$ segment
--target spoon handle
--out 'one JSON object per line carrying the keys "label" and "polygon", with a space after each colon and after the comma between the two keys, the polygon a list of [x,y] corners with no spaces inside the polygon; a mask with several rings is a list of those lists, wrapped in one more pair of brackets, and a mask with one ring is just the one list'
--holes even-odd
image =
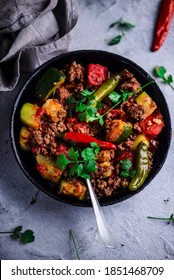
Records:
{"label": "spoon handle", "polygon": [[94,211],[98,228],[101,238],[106,246],[110,247],[111,248],[115,248],[116,246],[116,245],[113,239],[111,232],[110,232],[104,215],[100,205],[94,191],[90,180],[88,179],[86,179],[86,181],[90,195],[90,196]]}

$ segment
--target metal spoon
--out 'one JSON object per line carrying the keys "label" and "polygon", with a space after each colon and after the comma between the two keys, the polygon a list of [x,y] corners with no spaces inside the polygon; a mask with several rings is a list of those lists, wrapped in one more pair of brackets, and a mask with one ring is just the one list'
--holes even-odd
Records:
{"label": "metal spoon", "polygon": [[88,188],[91,200],[93,206],[94,212],[96,219],[96,220],[98,227],[99,232],[102,240],[106,246],[112,248],[116,248],[116,244],[115,243],[112,235],[108,228],[108,225],[106,221],[105,217],[101,208],[98,200],[93,189],[91,182],[89,179],[86,179],[86,181]]}

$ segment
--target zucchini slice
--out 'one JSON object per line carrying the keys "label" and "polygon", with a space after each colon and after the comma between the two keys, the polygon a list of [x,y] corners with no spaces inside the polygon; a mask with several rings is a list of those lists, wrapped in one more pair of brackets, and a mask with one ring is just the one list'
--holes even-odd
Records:
{"label": "zucchini slice", "polygon": [[19,143],[22,150],[26,151],[30,151],[31,149],[28,142],[29,142],[30,134],[31,134],[28,128],[24,126],[23,126],[20,131],[19,139]]}
{"label": "zucchini slice", "polygon": [[145,92],[145,91],[141,93],[136,99],[137,104],[142,105],[144,107],[145,111],[144,115],[144,119],[148,117],[148,116],[152,114],[157,107],[156,103],[155,103],[149,95]]}
{"label": "zucchini slice", "polygon": [[61,85],[64,83],[66,77],[65,77],[64,73],[55,68],[51,67],[52,68],[49,68],[36,84],[36,91],[35,89],[36,98],[41,101],[43,101],[49,98],[54,91]]}
{"label": "zucchini slice", "polygon": [[71,179],[73,180],[66,180],[68,181],[62,180],[60,184],[60,188],[58,194],[71,196],[76,198],[80,200],[84,200],[85,198],[87,189],[86,186],[76,179]]}
{"label": "zucchini slice", "polygon": [[20,113],[20,118],[21,122],[27,126],[34,128],[34,129],[38,129],[40,126],[41,125],[40,116],[38,113],[38,109],[41,109],[36,104],[26,103],[22,106]]}
{"label": "zucchini slice", "polygon": [[63,172],[57,168],[56,163],[51,157],[44,156],[40,154],[36,156],[36,162],[37,160],[36,168],[40,174],[43,178],[51,181],[55,183],[57,183],[59,180]]}
{"label": "zucchini slice", "polygon": [[122,142],[126,141],[126,140],[132,133],[132,125],[130,123],[126,123],[121,120],[113,120],[110,125],[109,132],[108,130],[107,136],[107,140],[111,142],[117,143],[118,144]]}

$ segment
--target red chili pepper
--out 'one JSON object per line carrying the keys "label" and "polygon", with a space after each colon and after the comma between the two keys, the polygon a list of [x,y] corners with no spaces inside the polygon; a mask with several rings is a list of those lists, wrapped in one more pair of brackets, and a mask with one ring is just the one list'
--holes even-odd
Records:
{"label": "red chili pepper", "polygon": [[155,37],[153,42],[152,51],[157,51],[162,45],[163,44],[169,30],[173,16],[174,12],[174,0],[163,0],[161,5],[159,15],[156,26],[156,30]]}
{"label": "red chili pepper", "polygon": [[[76,132],[66,132],[65,134],[64,132],[63,138],[61,134],[61,137],[66,141],[72,141],[81,145],[86,144],[84,145],[88,145],[92,142],[96,142],[100,148],[105,149],[107,149],[116,150],[116,146],[112,143],[99,140],[93,137],[86,134],[84,134]],[[58,136],[59,138],[59,135]]]}

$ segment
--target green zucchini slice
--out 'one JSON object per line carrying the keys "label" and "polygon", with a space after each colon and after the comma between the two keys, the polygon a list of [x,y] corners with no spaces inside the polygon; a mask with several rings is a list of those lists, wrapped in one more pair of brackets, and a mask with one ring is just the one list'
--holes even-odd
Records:
{"label": "green zucchini slice", "polygon": [[52,68],[49,68],[36,84],[36,91],[35,89],[36,98],[41,101],[48,99],[57,88],[64,83],[66,77],[65,77],[64,73],[55,68],[51,67]]}

